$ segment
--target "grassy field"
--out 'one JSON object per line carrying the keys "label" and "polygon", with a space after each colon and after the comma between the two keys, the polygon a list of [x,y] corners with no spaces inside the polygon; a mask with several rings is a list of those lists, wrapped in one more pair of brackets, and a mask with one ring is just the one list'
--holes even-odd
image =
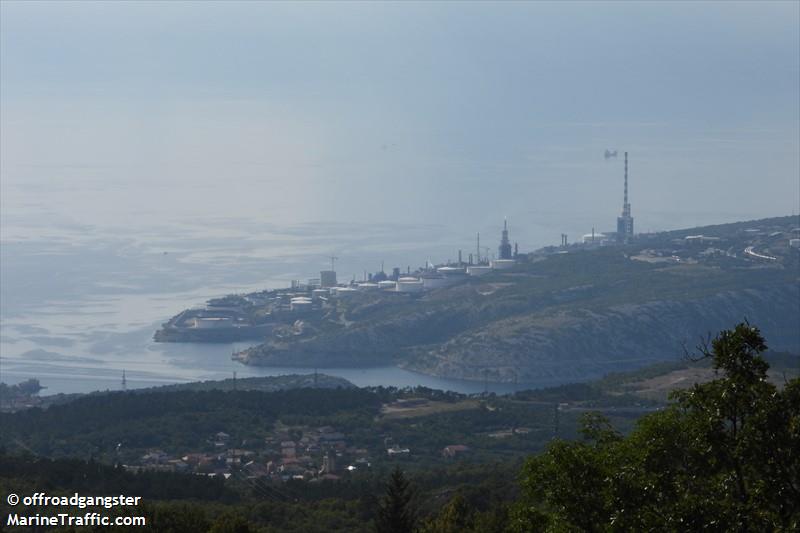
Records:
{"label": "grassy field", "polygon": [[401,419],[419,417],[442,413],[462,411],[480,408],[480,401],[473,399],[465,399],[460,401],[454,402],[430,401],[405,403],[401,402],[395,402],[384,405],[381,409],[381,416],[386,419]]}

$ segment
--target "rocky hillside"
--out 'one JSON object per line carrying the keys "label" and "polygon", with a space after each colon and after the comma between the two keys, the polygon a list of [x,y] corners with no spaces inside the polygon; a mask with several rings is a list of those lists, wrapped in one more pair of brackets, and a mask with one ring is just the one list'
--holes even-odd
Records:
{"label": "rocky hillside", "polygon": [[621,304],[598,310],[579,308],[514,316],[459,335],[435,347],[418,349],[402,366],[425,373],[454,378],[501,381],[581,380],[642,366],[661,360],[673,360],[682,356],[685,348],[691,350],[710,332],[716,332],[746,318],[760,327],[774,349],[798,351],[800,347],[800,326],[798,310],[800,291],[796,283],[765,288],[725,292],[694,300],[659,300],[638,304]]}
{"label": "rocky hillside", "polygon": [[[761,327],[772,348],[800,352],[800,254],[787,246],[797,218],[786,217],[748,224],[726,225],[647,236],[631,246],[547,251],[527,257],[513,270],[493,273],[450,288],[432,291],[414,299],[400,294],[358,294],[334,304],[321,321],[299,324],[276,333],[263,344],[237,355],[244,363],[271,366],[360,366],[396,364],[412,370],[444,377],[499,381],[579,380],[682,356],[684,344],[691,349],[705,334],[728,327],[746,318]],[[711,244],[685,240],[685,235],[702,234],[715,237]],[[769,261],[742,253],[748,246],[772,255]]]}

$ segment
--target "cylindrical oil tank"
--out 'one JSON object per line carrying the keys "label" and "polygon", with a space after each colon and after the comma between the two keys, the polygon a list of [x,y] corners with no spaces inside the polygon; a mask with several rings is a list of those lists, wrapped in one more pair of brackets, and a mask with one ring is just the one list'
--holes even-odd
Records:
{"label": "cylindrical oil tank", "polygon": [[329,289],[314,289],[312,292],[312,298],[315,300],[321,298],[327,297],[331,294],[330,293]]}
{"label": "cylindrical oil tank", "polygon": [[437,268],[437,272],[444,275],[449,276],[457,275],[465,273],[465,269],[461,267],[445,266]]}
{"label": "cylindrical oil tank", "polygon": [[194,317],[193,327],[200,329],[204,329],[226,327],[230,327],[233,323],[232,318],[228,317]]}
{"label": "cylindrical oil tank", "polygon": [[602,233],[589,233],[582,236],[582,240],[584,244],[599,243],[608,239],[606,235]]}
{"label": "cylindrical oil tank", "polygon": [[307,297],[293,297],[290,302],[290,307],[292,311],[306,311],[311,310],[312,306],[312,299]]}
{"label": "cylindrical oil tank", "polygon": [[396,288],[396,292],[414,293],[422,291],[424,287],[422,281],[416,278],[405,277],[401,278],[397,281]]}
{"label": "cylindrical oil tank", "polygon": [[336,290],[336,295],[339,297],[347,297],[353,295],[353,294],[358,292],[358,290],[354,288],[350,287],[338,287]]}
{"label": "cylindrical oil tank", "polygon": [[490,266],[482,265],[476,265],[472,266],[467,266],[467,274],[471,276],[479,276],[487,274],[492,272],[492,268]]}
{"label": "cylindrical oil tank", "polygon": [[501,270],[510,269],[514,267],[516,263],[516,261],[512,259],[497,259],[491,261],[491,267],[497,270]]}
{"label": "cylindrical oil tank", "polygon": [[422,276],[423,287],[427,290],[429,290],[446,287],[450,285],[451,281],[446,278],[445,276],[433,274],[428,274]]}
{"label": "cylindrical oil tank", "polygon": [[466,269],[462,267],[445,266],[437,269],[437,272],[442,275],[452,284],[462,281],[467,278]]}

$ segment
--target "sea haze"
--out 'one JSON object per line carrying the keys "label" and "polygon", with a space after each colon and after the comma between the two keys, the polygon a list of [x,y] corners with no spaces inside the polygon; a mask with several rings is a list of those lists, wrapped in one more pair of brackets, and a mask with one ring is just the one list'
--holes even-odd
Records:
{"label": "sea haze", "polygon": [[[279,229],[266,224],[210,218],[167,227],[132,226],[107,233],[97,228],[60,226],[42,227],[41,219],[25,224],[4,223],[5,237],[2,249],[2,327],[0,334],[2,354],[1,379],[9,384],[35,376],[47,387],[46,393],[75,392],[119,388],[124,368],[130,388],[156,384],[230,377],[235,370],[241,376],[283,374],[292,369],[262,369],[243,366],[230,360],[231,351],[243,348],[246,344],[162,344],[151,341],[154,330],[165,320],[183,308],[202,304],[208,298],[225,294],[289,286],[291,280],[315,277],[330,264],[327,255],[334,251],[340,258],[336,268],[347,277],[364,275],[362,267],[379,270],[381,259],[389,266],[412,259],[414,268],[445,249],[437,240],[442,228],[402,225],[359,228],[339,224],[295,225]],[[396,369],[372,369],[338,373],[360,384],[414,384],[441,385],[441,381]],[[434,236],[419,247],[414,242],[429,232]]]}
{"label": "sea haze", "polygon": [[[287,286],[292,279],[315,278],[335,254],[340,279],[359,278],[367,271],[445,262],[473,251],[478,231],[483,245],[496,252],[504,216],[508,218],[511,238],[523,252],[591,232],[613,229],[622,205],[622,152],[630,151],[630,198],[637,231],[654,231],[784,215],[799,210],[800,136],[798,3],[415,3],[139,2],[133,3],[1,2],[0,33],[0,379],[10,383],[36,376],[52,392],[117,388],[124,368],[131,386],[272,373],[231,362],[232,345],[155,344],[153,330],[182,309],[228,293]],[[481,391],[483,384],[457,384],[387,369],[337,373],[359,384],[422,384]],[[605,149],[618,150],[619,158],[604,159]]]}

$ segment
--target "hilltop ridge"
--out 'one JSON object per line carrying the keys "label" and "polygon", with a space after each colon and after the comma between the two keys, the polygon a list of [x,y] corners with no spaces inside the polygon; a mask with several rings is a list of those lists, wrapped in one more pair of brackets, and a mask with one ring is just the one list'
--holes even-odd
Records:
{"label": "hilltop ridge", "polygon": [[[441,377],[499,381],[581,380],[682,356],[684,343],[690,347],[708,332],[745,317],[761,325],[776,349],[798,350],[800,339],[796,326],[800,317],[797,250],[788,247],[798,217],[784,217],[643,235],[629,246],[546,248],[523,257],[513,270],[496,272],[402,302],[385,295],[357,295],[336,303],[323,319],[295,335],[271,339],[236,356],[244,363],[270,366],[299,365],[354,366],[390,364]],[[745,254],[747,248],[776,259],[771,260]]]}
{"label": "hilltop ridge", "polygon": [[800,251],[788,243],[798,236],[799,217],[783,217],[638,235],[634,242],[626,246],[576,245],[544,248],[529,254],[521,254],[512,269],[500,270],[416,295],[389,294],[383,291],[355,292],[344,298],[329,298],[316,313],[273,329],[262,344],[234,355],[242,363],[269,366],[370,366],[390,364],[441,377],[512,382],[582,380],[678,357],[709,332],[746,318],[760,325],[775,350],[800,350]]}

